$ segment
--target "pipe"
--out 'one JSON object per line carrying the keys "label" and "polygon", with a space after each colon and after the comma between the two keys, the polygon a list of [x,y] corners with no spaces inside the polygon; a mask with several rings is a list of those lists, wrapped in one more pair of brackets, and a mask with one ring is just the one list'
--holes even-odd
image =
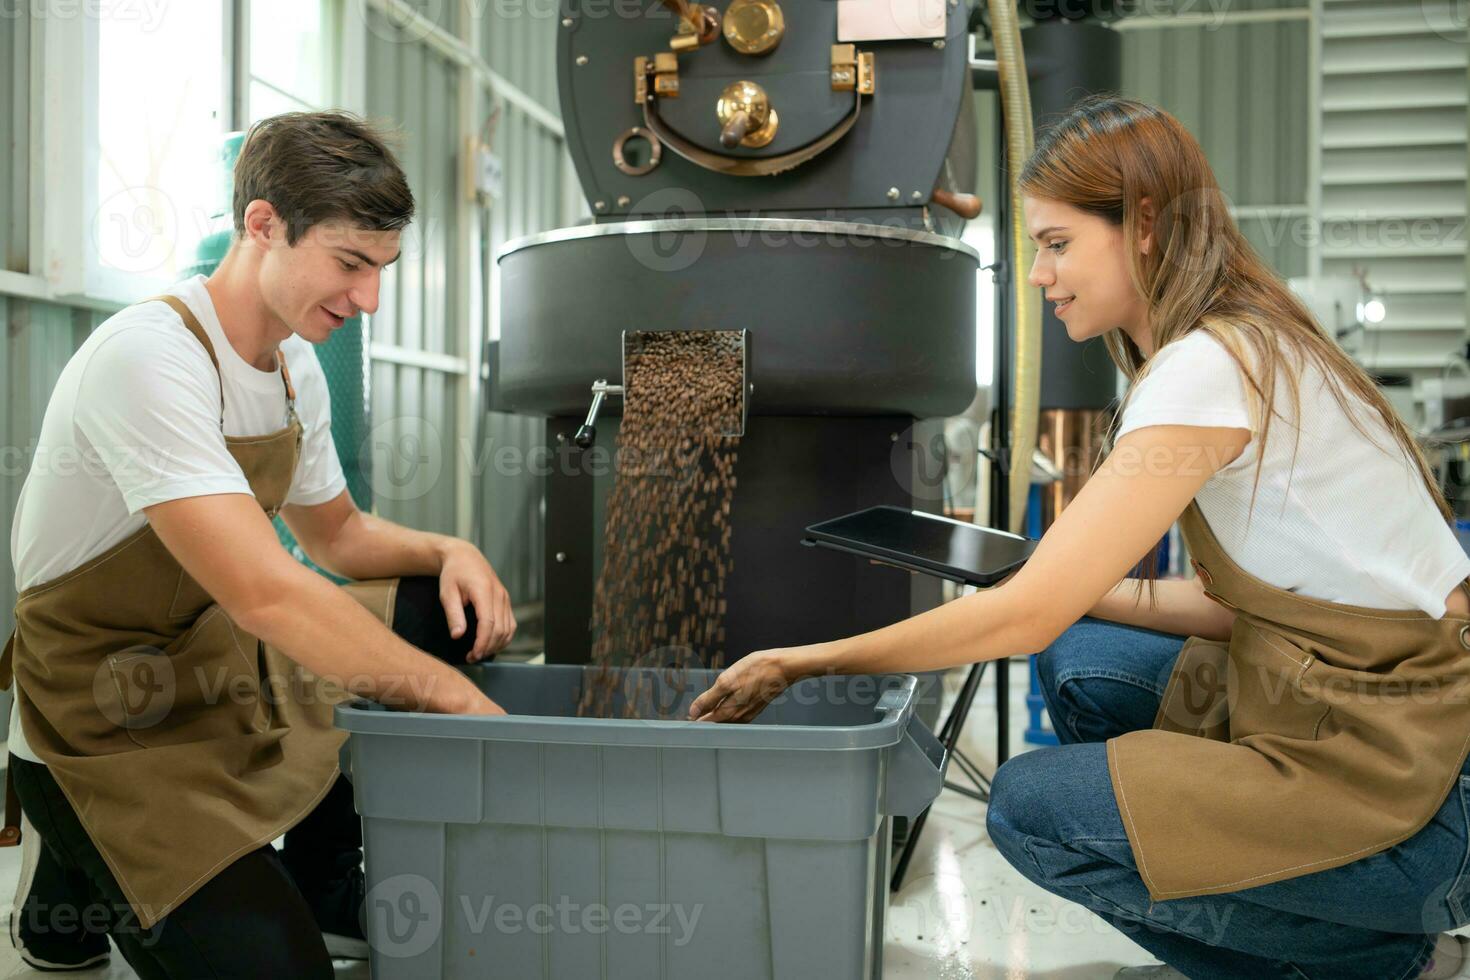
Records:
{"label": "pipe", "polygon": [[1033,120],[1026,69],[1015,5],[1011,0],[987,0],[998,66],[1005,133],[1010,225],[1009,246],[1010,279],[1014,290],[1015,315],[1013,408],[1010,413],[1011,429],[1009,468],[1009,531],[1021,533],[1029,497],[1030,463],[1037,443],[1040,393],[1041,307],[1036,291],[1024,283],[1034,259],[1034,246],[1027,234],[1018,177],[1034,146]]}

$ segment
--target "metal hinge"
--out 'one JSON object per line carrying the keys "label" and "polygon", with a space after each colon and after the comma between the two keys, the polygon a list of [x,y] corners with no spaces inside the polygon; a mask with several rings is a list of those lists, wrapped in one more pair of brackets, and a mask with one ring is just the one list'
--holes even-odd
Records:
{"label": "metal hinge", "polygon": [[831,84],[834,91],[856,91],[864,95],[872,95],[875,91],[875,61],[873,52],[857,52],[855,44],[834,44],[831,50]]}

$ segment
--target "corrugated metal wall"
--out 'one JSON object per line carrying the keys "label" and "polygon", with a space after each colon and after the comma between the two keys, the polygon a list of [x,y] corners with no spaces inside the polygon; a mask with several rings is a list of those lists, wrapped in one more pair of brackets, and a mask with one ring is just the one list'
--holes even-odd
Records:
{"label": "corrugated metal wall", "polygon": [[1321,267],[1324,275],[1351,275],[1359,268],[1385,300],[1387,315],[1383,323],[1366,329],[1354,353],[1369,369],[1420,378],[1437,375],[1465,348],[1467,318],[1466,267],[1467,167],[1467,38],[1464,6],[1438,0],[1326,0],[1321,16]]}
{"label": "corrugated metal wall", "polygon": [[[1283,277],[1307,274],[1310,232],[1307,212],[1310,146],[1309,63],[1310,27],[1306,19],[1277,22],[1230,24],[1219,26],[1133,28],[1124,33],[1124,93],[1159,105],[1173,113],[1199,140],[1247,238]],[[1230,11],[1282,7],[1303,9],[1304,2],[1278,3],[1230,4]]]}
{"label": "corrugated metal wall", "polygon": [[[458,67],[421,44],[404,38],[379,11],[369,9],[367,115],[392,121],[403,131],[399,154],[418,205],[415,220],[404,236],[401,258],[383,282],[378,313],[370,318],[371,343],[437,354],[463,357],[461,330],[455,326],[455,298],[469,284],[456,282],[455,197],[458,187]],[[456,455],[461,436],[454,377],[438,370],[377,360],[372,363],[370,452],[376,511],[384,517],[413,527],[447,533],[455,531]],[[426,12],[449,6],[430,4]]]}
{"label": "corrugated metal wall", "polygon": [[[545,422],[498,413],[485,415],[478,447],[486,463],[477,496],[479,543],[500,574],[516,603],[542,600],[544,528],[542,509],[544,479],[528,471],[522,463],[527,449],[545,444]],[[487,261],[508,240],[577,222],[580,215],[569,210],[563,193],[572,165],[561,139],[521,109],[506,103],[494,129],[493,148],[504,164],[505,192],[492,208],[485,223]],[[482,56],[491,67],[549,111],[559,116],[554,39],[558,29],[556,5],[527,3],[519,17],[488,17],[482,27]],[[498,293],[487,289],[487,304],[498,305]],[[497,460],[496,451],[504,447],[516,449]]]}

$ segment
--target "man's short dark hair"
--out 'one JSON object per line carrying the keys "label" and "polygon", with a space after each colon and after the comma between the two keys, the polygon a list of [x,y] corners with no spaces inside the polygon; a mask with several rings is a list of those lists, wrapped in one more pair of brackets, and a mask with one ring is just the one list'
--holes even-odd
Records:
{"label": "man's short dark hair", "polygon": [[286,223],[288,244],[295,245],[308,229],[326,220],[343,220],[370,231],[400,230],[411,222],[416,205],[406,177],[394,155],[386,132],[354,115],[338,111],[286,113],[261,120],[250,128],[234,170],[233,216],[236,235],[243,235],[245,208],[256,198],[269,202]]}

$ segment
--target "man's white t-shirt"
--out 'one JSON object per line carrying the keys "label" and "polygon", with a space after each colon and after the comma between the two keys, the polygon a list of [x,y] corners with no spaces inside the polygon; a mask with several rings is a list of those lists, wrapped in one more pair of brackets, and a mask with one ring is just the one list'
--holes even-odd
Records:
{"label": "man's white t-shirt", "polygon": [[1210,527],[1231,559],[1248,573],[1276,587],[1331,602],[1382,609],[1418,609],[1437,619],[1446,613],[1445,596],[1470,573],[1470,559],[1437,508],[1414,465],[1369,407],[1349,392],[1347,398],[1372,440],[1355,428],[1314,363],[1291,364],[1299,379],[1302,423],[1298,425],[1283,367],[1276,384],[1275,407],[1282,417],[1273,417],[1253,510],[1250,502],[1260,447],[1259,425],[1251,419],[1241,370],[1220,341],[1201,329],[1158,349],[1143,380],[1137,382],[1124,409],[1116,437],[1147,426],[1168,425],[1245,428],[1253,435],[1243,454],[1212,476],[1195,498]]}
{"label": "man's white t-shirt", "polygon": [[[227,339],[200,275],[168,289],[186,303],[209,336],[220,363],[217,374],[204,347],[166,303],[150,302],[132,306],[110,317],[92,333],[64,367],[51,396],[11,529],[11,555],[18,591],[58,578],[127,538],[147,523],[143,508],[171,500],[204,495],[251,492],[248,481],[226,447],[224,436],[266,435],[284,427],[287,416],[285,391],[279,371],[261,371],[245,361]],[[330,434],[330,408],[326,380],[311,344],[295,335],[281,345],[297,395],[296,408],[304,429],[302,450],[286,502],[312,506],[334,499],[347,485]],[[17,712],[12,712],[8,749],[23,759],[39,762],[23,738]],[[221,381],[224,401],[221,432]]]}

